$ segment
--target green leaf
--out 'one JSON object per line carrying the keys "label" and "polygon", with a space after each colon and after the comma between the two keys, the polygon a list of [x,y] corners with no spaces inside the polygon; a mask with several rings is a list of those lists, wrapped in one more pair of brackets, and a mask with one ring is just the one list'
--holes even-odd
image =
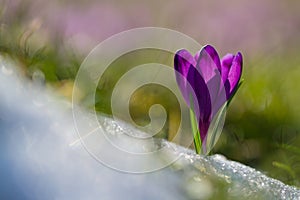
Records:
{"label": "green leaf", "polygon": [[274,166],[287,172],[288,172],[293,179],[296,177],[295,173],[290,166],[286,165],[286,164],[275,161],[272,162],[273,166]]}
{"label": "green leaf", "polygon": [[193,134],[195,150],[197,154],[201,154],[201,149],[202,145],[201,141],[200,132],[199,132],[197,119],[195,115],[194,108],[194,104],[193,99],[191,94],[190,96],[190,117],[192,130]]}
{"label": "green leaf", "polygon": [[227,105],[225,102],[224,104],[219,110],[212,121],[211,120],[210,126],[208,130],[206,142],[206,150],[205,154],[208,154],[218,140],[222,132],[224,123],[225,123],[226,111]]}

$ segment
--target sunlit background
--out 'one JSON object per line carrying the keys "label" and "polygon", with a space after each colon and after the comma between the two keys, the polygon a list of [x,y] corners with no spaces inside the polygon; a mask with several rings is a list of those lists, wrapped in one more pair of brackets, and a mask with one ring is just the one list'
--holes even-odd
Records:
{"label": "sunlit background", "polygon": [[[268,175],[289,184],[300,186],[300,72],[300,2],[294,0],[282,1],[278,0],[250,1],[199,1],[159,0],[93,1],[66,0],[62,1],[28,0],[1,0],[0,9],[0,55],[12,58],[17,63],[24,76],[33,81],[45,80],[46,87],[55,89],[58,93],[71,101],[73,83],[78,69],[85,56],[100,42],[119,32],[138,27],[153,26],[173,29],[188,35],[196,40],[201,44],[211,44],[215,46],[221,56],[229,52],[234,53],[241,51],[244,57],[243,84],[230,106],[227,115],[225,127],[221,136],[212,153],[220,153],[233,160],[241,162],[262,171]],[[169,121],[159,136],[170,139],[179,121],[176,109],[176,101],[170,100],[168,94],[158,88],[154,89],[145,88],[132,96],[131,107],[132,115],[139,124],[147,123],[149,106],[158,101],[166,107]],[[96,98],[96,105],[89,105],[88,96],[83,96],[82,100],[89,110],[95,107],[99,113],[111,114],[110,103],[111,90],[115,82],[128,68],[133,56],[118,61],[122,67],[117,71],[108,72],[104,82],[99,83]],[[156,53],[149,51],[150,57]],[[173,62],[167,59],[167,63]]]}

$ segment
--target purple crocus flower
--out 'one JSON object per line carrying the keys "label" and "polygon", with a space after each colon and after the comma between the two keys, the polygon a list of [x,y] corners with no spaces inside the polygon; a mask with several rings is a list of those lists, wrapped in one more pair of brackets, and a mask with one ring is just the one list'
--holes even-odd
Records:
{"label": "purple crocus flower", "polygon": [[211,121],[222,106],[231,99],[238,87],[242,71],[242,56],[240,52],[235,55],[231,54],[227,54],[220,60],[219,56],[215,49],[209,45],[205,45],[194,57],[186,49],[179,50],[176,54],[174,60],[174,65],[176,72],[176,80],[183,96],[187,104],[193,111],[196,117],[198,125],[198,131],[200,131],[200,140],[205,144],[208,131]]}

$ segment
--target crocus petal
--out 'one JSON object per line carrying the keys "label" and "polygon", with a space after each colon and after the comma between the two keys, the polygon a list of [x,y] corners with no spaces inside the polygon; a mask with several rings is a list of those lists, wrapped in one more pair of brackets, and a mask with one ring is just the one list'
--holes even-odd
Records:
{"label": "crocus petal", "polygon": [[226,80],[227,80],[229,71],[232,64],[232,62],[235,56],[232,54],[227,54],[221,59],[221,63],[222,79],[224,84]]}
{"label": "crocus petal", "polygon": [[[234,58],[232,62],[232,64],[229,71],[227,80],[228,80],[229,85],[230,85],[228,98],[230,98],[232,94],[238,85],[238,83],[239,83],[242,71],[242,67],[243,61],[242,55],[239,51]],[[226,88],[226,85],[225,86]]]}
{"label": "crocus petal", "polygon": [[205,125],[210,124],[211,107],[211,103],[209,91],[205,82],[203,78],[196,68],[192,67],[190,67],[188,73],[187,79],[190,85],[188,85],[187,89],[188,91],[188,95],[192,97],[193,98],[194,106],[194,111],[198,120],[199,127],[201,140],[203,141],[207,134],[207,129],[201,126]]}
{"label": "crocus petal", "polygon": [[195,55],[194,57],[195,63],[194,67],[195,65],[196,67],[197,63],[198,59],[199,61],[200,51],[198,51]]}
{"label": "crocus petal", "polygon": [[220,76],[214,76],[207,84],[207,86],[209,90],[211,100],[212,108],[211,119],[213,119],[215,115],[221,107],[227,100],[227,98],[225,88]]}
{"label": "crocus petal", "polygon": [[220,60],[219,56],[217,52],[212,46],[208,45],[206,45],[200,50],[200,54],[198,59],[197,62],[196,68],[199,69],[200,72],[204,79],[206,83],[213,77],[216,75],[220,75],[221,73],[221,67]]}
{"label": "crocus petal", "polygon": [[194,58],[187,50],[183,49],[178,51],[177,51],[175,55],[174,62],[176,80],[182,94],[188,106],[189,106],[189,101],[190,103],[188,92],[186,88],[187,82],[187,75],[190,67],[191,67],[195,66],[196,62]]}
{"label": "crocus petal", "polygon": [[219,101],[218,100],[219,93],[220,89],[224,87],[224,85],[221,76],[221,67],[220,60],[219,56],[217,52],[212,46],[208,45],[205,45],[200,51],[199,59],[197,61],[197,69],[199,70],[205,81],[209,90],[212,106],[215,107],[215,102]]}

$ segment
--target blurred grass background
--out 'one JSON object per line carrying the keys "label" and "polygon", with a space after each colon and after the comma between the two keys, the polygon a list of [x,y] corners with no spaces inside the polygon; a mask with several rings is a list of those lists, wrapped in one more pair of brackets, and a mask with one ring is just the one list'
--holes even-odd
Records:
{"label": "blurred grass background", "polygon": [[[300,83],[300,11],[300,2],[291,0],[287,1],[272,0],[258,1],[193,1],[167,0],[162,2],[157,0],[149,1],[144,0],[108,1],[71,1],[15,0],[0,0],[0,54],[15,60],[23,74],[30,79],[35,80],[37,75],[44,77],[46,86],[54,89],[63,96],[71,100],[73,82],[80,64],[89,51],[101,41],[116,33],[136,27],[156,26],[174,29],[190,36],[202,44],[211,44],[218,49],[220,56],[241,51],[244,56],[244,68],[243,77],[245,81],[232,103],[228,111],[224,130],[212,153],[222,153],[230,159],[242,162],[286,183],[300,187]],[[162,88],[142,88],[133,95],[130,107],[133,118],[140,124],[145,124],[149,119],[147,114],[150,105],[158,102],[165,106],[168,116],[168,121],[161,133],[161,137],[170,138],[178,125],[179,118],[178,103]],[[89,105],[88,96],[82,98],[88,108],[94,108],[101,113],[111,114],[110,105],[111,91],[118,78],[133,66],[143,63],[147,63],[147,59],[133,52],[112,64],[120,67],[116,70],[107,71],[105,75],[105,81],[99,83],[96,95],[96,105]],[[172,58],[162,58],[161,62],[172,66]],[[150,58],[157,56],[157,52],[149,50],[148,54]]]}

